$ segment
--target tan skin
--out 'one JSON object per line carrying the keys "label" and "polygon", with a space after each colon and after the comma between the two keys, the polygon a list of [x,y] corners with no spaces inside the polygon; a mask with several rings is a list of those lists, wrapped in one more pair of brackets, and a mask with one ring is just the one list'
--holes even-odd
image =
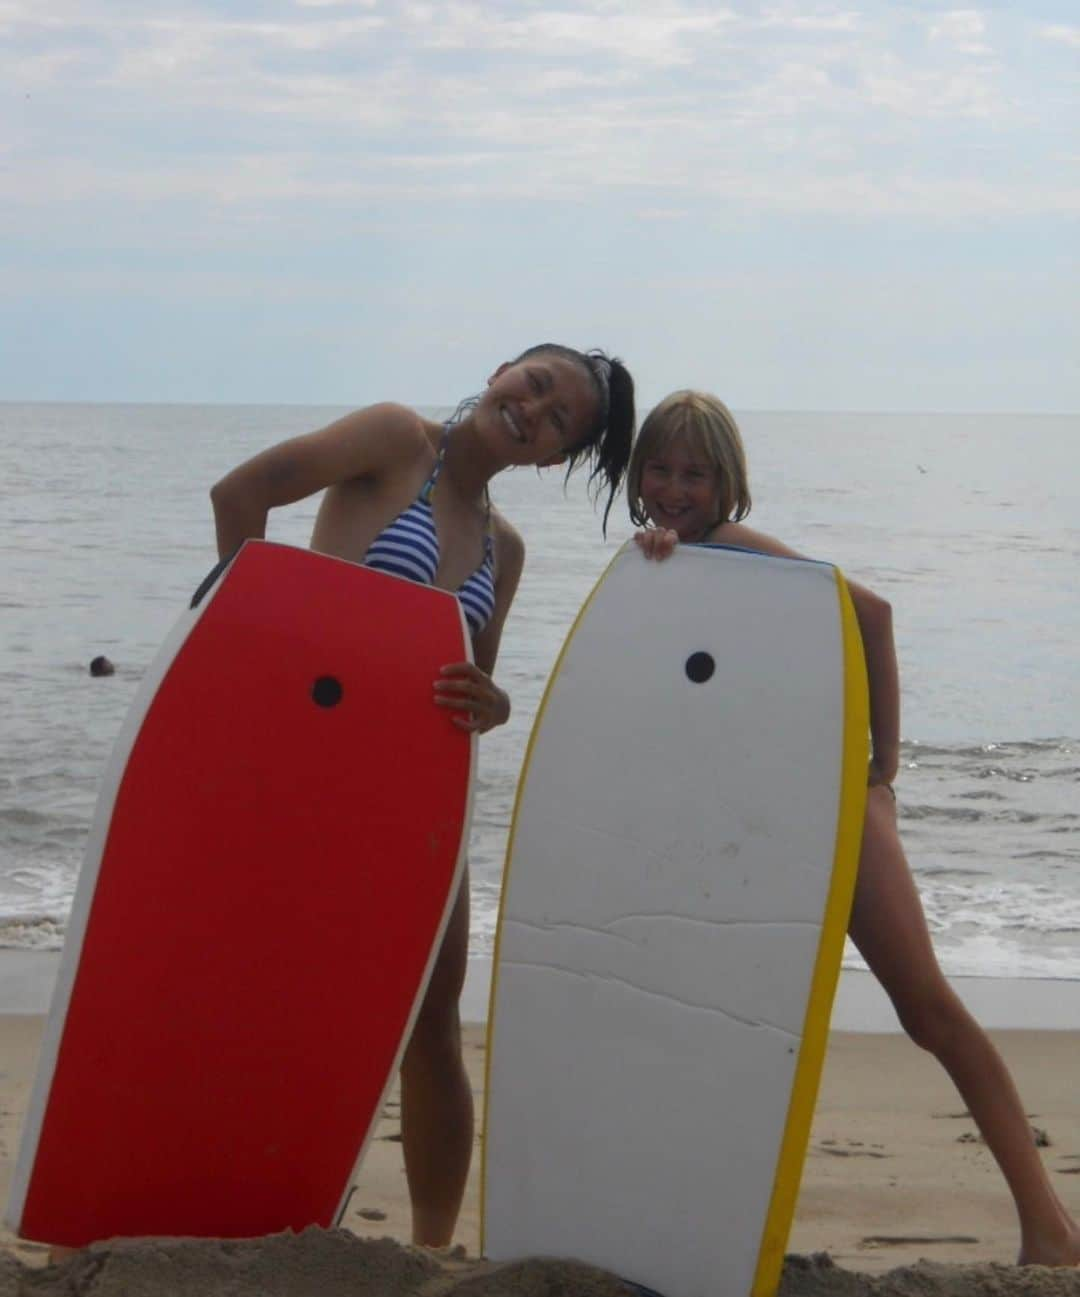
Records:
{"label": "tan skin", "polygon": [[[869,683],[872,749],[868,797],[858,875],[848,934],[891,999],[903,1027],[916,1044],[932,1053],[947,1070],[1003,1173],[1016,1204],[1021,1234],[1019,1264],[1080,1265],[1080,1229],[1055,1193],[1035,1145],[1021,1101],[1000,1053],[948,984],[938,964],[917,889],[900,840],[892,785],[898,766],[900,699],[899,678],[890,605],[864,585],[847,581],[863,640]],[[702,523],[703,515],[715,521],[716,509],[704,515],[696,510],[693,478],[687,475],[680,495],[679,476],[691,468],[714,477],[712,469],[697,462],[687,446],[678,443],[663,450],[664,473],[651,480],[647,460],[641,483],[642,502],[649,517],[669,519],[681,509],[684,523],[639,533],[635,540],[648,558],[664,559],[679,542],[710,541],[788,557],[804,557],[772,537],[737,522]]]}
{"label": "tan skin", "polygon": [[[453,429],[432,504],[441,557],[434,585],[456,591],[483,560],[485,529],[490,525],[494,548],[495,610],[488,624],[473,640],[474,661],[447,664],[433,685],[433,703],[449,711],[453,724],[481,734],[510,718],[510,698],[492,679],[503,627],[523,571],[524,545],[518,533],[494,509],[488,514],[485,496],[488,483],[498,473],[514,465],[546,467],[564,463],[566,452],[589,436],[597,414],[597,396],[589,375],[570,359],[544,353],[496,369],[476,408]],[[269,510],[324,491],[310,547],[325,554],[360,562],[377,534],[416,498],[436,463],[442,427],[401,406],[385,404],[354,412],[325,428],[270,448],[230,472],[211,490],[220,556],[230,555],[248,537],[264,537]],[[451,1243],[466,1182],[473,1144],[473,1100],[462,1057],[458,1004],[467,965],[470,884],[465,874],[402,1065],[402,1129],[405,1164],[413,1212],[413,1241],[437,1248]]]}

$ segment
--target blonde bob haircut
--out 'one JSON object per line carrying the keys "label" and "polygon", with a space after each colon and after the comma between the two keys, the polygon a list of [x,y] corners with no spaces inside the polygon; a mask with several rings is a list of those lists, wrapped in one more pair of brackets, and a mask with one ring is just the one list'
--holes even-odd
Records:
{"label": "blonde bob haircut", "polygon": [[736,421],[727,406],[712,394],[683,389],[667,396],[650,412],[638,433],[628,468],[627,491],[631,520],[638,525],[647,525],[649,521],[641,496],[641,482],[644,465],[649,459],[661,454],[675,441],[684,442],[691,453],[712,467],[716,474],[719,498],[717,523],[741,520],[750,513],[751,501],[744,447]]}

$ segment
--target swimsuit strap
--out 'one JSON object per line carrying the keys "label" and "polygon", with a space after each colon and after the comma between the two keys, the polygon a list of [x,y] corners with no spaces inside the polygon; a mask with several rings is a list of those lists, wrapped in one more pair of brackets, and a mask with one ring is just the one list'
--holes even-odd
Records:
{"label": "swimsuit strap", "polygon": [[[442,469],[450,435],[453,426],[449,421],[443,424],[443,430],[438,449],[436,464],[417,497],[430,507],[432,495]],[[489,491],[485,486],[484,496],[485,561],[493,562],[493,545],[491,533],[491,503]]]}
{"label": "swimsuit strap", "polygon": [[484,528],[485,550],[485,560],[493,560],[493,546],[491,520],[492,507],[489,489],[486,485],[484,491]]}
{"label": "swimsuit strap", "polygon": [[444,461],[452,424],[448,422],[443,424],[443,430],[438,449],[436,464],[420,492],[418,498],[430,506],[432,493],[439,477]]}

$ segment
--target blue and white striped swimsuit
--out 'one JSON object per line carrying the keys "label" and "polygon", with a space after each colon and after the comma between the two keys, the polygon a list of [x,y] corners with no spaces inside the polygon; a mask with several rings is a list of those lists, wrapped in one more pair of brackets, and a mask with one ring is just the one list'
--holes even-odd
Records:
{"label": "blue and white striped swimsuit", "polygon": [[[439,566],[440,550],[431,503],[431,496],[442,468],[451,425],[445,425],[434,469],[415,500],[392,521],[371,543],[362,562],[365,566],[428,585],[433,584]],[[484,557],[479,567],[469,576],[456,593],[472,635],[478,635],[490,620],[495,603],[493,543],[489,532],[484,536]]]}

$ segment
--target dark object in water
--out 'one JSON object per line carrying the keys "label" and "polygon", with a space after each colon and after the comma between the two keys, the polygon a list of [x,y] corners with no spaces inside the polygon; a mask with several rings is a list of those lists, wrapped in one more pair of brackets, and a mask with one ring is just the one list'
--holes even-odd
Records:
{"label": "dark object in water", "polygon": [[102,654],[93,659],[90,663],[89,669],[91,676],[96,677],[112,676],[115,672],[115,668],[112,662]]}

